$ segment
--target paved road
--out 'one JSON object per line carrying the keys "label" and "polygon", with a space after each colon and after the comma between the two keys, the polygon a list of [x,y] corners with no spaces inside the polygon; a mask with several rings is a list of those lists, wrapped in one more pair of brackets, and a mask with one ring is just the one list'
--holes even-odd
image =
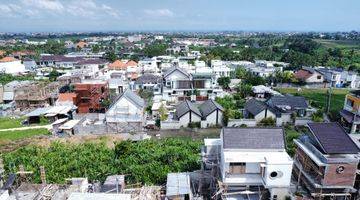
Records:
{"label": "paved road", "polygon": [[0,132],[9,131],[23,130],[34,129],[45,128],[49,130],[53,127],[52,126],[50,123],[50,125],[36,126],[32,126],[22,127],[16,128],[4,129],[0,129]]}

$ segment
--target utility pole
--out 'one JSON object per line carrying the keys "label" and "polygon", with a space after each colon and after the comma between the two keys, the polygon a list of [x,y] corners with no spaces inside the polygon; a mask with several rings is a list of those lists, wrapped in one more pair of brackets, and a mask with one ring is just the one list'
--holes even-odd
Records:
{"label": "utility pole", "polygon": [[331,99],[332,91],[332,87],[330,84],[330,87],[327,92],[328,93],[327,100],[327,105],[326,112],[328,115],[330,111]]}

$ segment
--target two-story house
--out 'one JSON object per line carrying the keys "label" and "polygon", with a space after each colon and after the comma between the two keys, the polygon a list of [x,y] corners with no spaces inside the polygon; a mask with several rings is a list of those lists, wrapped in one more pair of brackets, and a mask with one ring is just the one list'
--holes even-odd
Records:
{"label": "two-story house", "polygon": [[359,132],[360,131],[360,127],[357,126],[360,124],[360,90],[355,90],[350,92],[350,93],[346,95],[343,110],[339,111],[342,118],[342,123],[345,129],[346,129],[351,133]]}
{"label": "two-story house", "polygon": [[128,88],[124,93],[120,94],[108,110],[105,115],[107,124],[118,132],[123,132],[140,131],[144,125],[145,117],[144,113],[145,105],[145,101],[139,96]]}
{"label": "two-story house", "polygon": [[283,199],[288,195],[290,183],[293,161],[286,152],[285,147],[284,132],[282,128],[223,128],[219,139],[212,139],[211,143],[205,140],[205,144],[210,144],[209,146],[205,146],[204,151],[213,155],[206,155],[206,160],[216,154],[219,156],[218,160],[220,172],[220,187],[223,191],[222,196],[226,198],[237,199]]}
{"label": "two-story house", "polygon": [[294,168],[293,173],[298,184],[305,187],[309,191],[312,198],[319,199],[333,199],[337,200],[344,199],[354,199],[357,191],[354,187],[359,161],[359,149],[349,136],[338,123],[309,123],[308,126],[310,130],[310,133],[295,140],[296,150],[294,161]]}
{"label": "two-story house", "polygon": [[191,74],[190,74],[183,69],[178,67],[172,67],[165,72],[163,76],[164,81],[163,94],[163,99],[169,101],[176,102],[177,100],[181,100],[186,99],[187,96],[190,100],[190,96],[193,89],[192,80]]}

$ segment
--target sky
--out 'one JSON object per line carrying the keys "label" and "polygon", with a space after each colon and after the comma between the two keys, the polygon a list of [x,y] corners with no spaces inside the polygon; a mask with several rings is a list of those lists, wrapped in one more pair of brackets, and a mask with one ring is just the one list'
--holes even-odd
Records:
{"label": "sky", "polygon": [[348,31],[355,30],[360,31],[360,0],[0,0],[0,32],[53,32],[76,31],[194,31],[311,31]]}

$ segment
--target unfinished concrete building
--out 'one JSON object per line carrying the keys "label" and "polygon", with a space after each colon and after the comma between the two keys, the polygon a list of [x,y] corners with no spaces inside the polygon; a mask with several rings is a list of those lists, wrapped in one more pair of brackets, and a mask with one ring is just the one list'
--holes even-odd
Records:
{"label": "unfinished concrete building", "polygon": [[31,108],[45,107],[51,105],[53,105],[57,98],[59,89],[61,85],[57,82],[50,82],[52,83],[44,82],[34,82],[34,83],[26,85],[22,87],[17,88],[15,91],[15,95],[14,100],[15,100],[16,108],[20,109],[21,110]]}
{"label": "unfinished concrete building", "polygon": [[77,102],[78,112],[81,113],[101,112],[105,112],[105,106],[104,102],[108,100],[109,98],[109,89],[108,82],[99,80],[84,80],[80,83],[75,84],[75,92],[77,96],[78,100]]}
{"label": "unfinished concrete building", "polygon": [[294,141],[297,147],[294,162],[293,174],[296,180],[298,186],[302,186],[309,191],[311,197],[317,199],[336,199],[334,200],[356,199],[357,191],[354,187],[358,169],[359,157],[359,149],[339,124],[335,123],[309,123],[310,135],[305,135]]}

